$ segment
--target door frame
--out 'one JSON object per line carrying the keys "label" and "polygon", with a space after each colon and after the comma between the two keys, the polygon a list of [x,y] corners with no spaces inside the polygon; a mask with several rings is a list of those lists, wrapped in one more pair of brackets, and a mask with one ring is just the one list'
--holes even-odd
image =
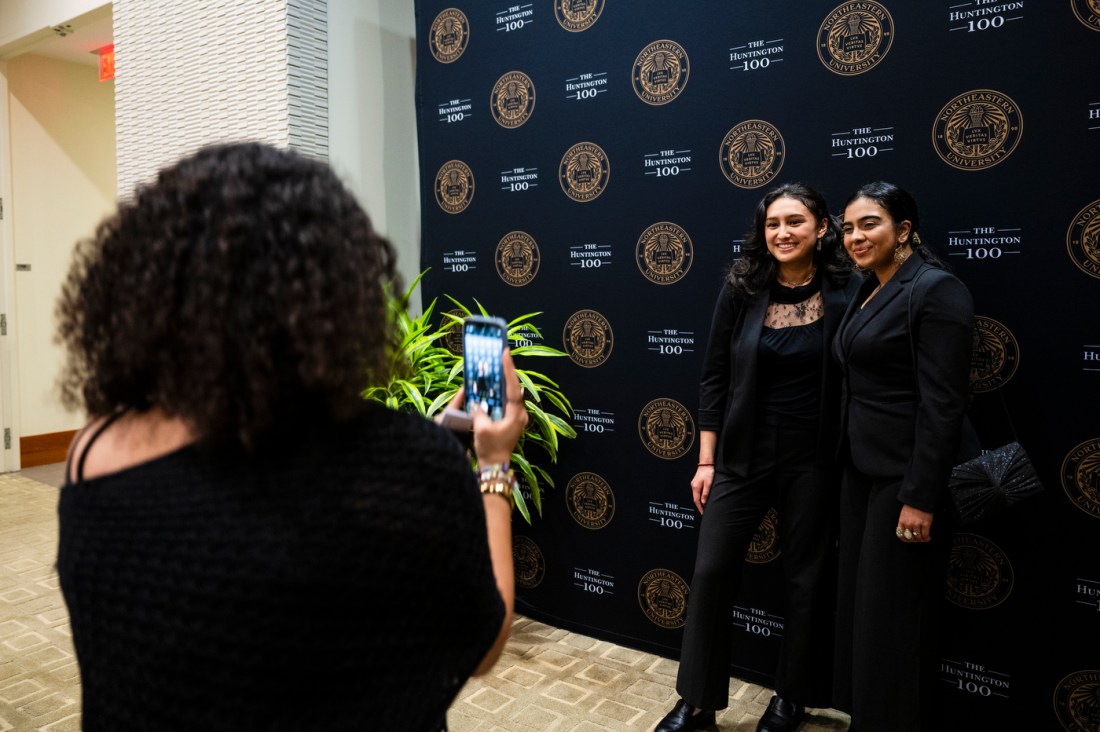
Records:
{"label": "door frame", "polygon": [[[0,221],[0,312],[6,320],[6,335],[0,335],[0,472],[16,471],[21,468],[19,441],[20,433],[18,395],[18,346],[15,311],[15,264],[12,217],[14,208],[11,197],[12,188],[10,116],[10,99],[8,91],[7,64],[0,60],[0,198],[3,204],[3,217]],[[3,442],[3,430],[9,430],[10,442]]]}

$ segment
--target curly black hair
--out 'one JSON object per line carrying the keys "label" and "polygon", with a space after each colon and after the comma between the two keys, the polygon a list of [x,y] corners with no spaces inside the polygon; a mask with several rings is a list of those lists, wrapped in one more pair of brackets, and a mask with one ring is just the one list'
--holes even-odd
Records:
{"label": "curly black hair", "polygon": [[390,243],[374,231],[368,216],[328,165],[295,152],[255,142],[210,145],[162,170],[98,226],[92,238],[79,242],[56,309],[59,324],[56,340],[67,350],[67,361],[59,382],[63,403],[96,418],[121,410],[158,409],[187,423],[203,439],[236,442],[251,449],[304,418],[347,419],[362,407],[361,389],[384,375],[392,336],[384,289],[396,285],[395,253]]}
{"label": "curly black hair", "polygon": [[742,247],[742,256],[731,267],[727,276],[735,294],[742,297],[750,296],[770,286],[774,280],[777,267],[774,259],[767,249],[765,238],[765,225],[768,207],[779,198],[788,198],[801,202],[810,212],[817,222],[824,220],[828,223],[826,230],[820,241],[821,246],[814,253],[814,262],[825,275],[838,284],[843,284],[855,272],[854,265],[841,244],[838,226],[829,213],[825,199],[818,191],[800,182],[789,182],[774,187],[765,193],[754,211],[752,226],[745,235]]}

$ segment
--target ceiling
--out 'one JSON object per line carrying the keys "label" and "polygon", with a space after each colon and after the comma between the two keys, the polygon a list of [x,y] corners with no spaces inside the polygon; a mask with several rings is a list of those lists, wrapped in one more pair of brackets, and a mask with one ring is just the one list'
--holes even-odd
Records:
{"label": "ceiling", "polygon": [[97,49],[113,43],[113,25],[110,4],[100,9],[83,15],[64,24],[55,27],[49,35],[23,50],[24,53],[29,53],[69,62],[94,66],[98,64]]}

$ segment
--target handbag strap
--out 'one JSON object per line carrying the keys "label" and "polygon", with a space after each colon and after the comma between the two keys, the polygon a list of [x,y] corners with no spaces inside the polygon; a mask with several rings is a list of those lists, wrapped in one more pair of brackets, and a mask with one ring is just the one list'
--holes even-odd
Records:
{"label": "handbag strap", "polygon": [[[916,389],[918,402],[920,401],[920,394],[919,379],[917,375],[917,360],[912,313],[912,297],[918,281],[925,273],[933,268],[927,264],[922,264],[920,269],[914,278],[908,294],[907,309],[908,333],[910,344],[910,349],[914,375],[914,384]],[[1003,394],[999,388],[996,390],[1006,418],[1015,441],[1019,441],[1015,426]]]}
{"label": "handbag strap", "polygon": [[914,384],[917,394],[918,403],[921,400],[919,380],[916,376],[917,372],[917,360],[912,313],[912,301],[913,293],[919,280],[930,268],[927,264],[922,264],[918,272],[913,279],[912,284],[909,290],[907,304],[907,330],[910,343],[910,349],[914,378]]}

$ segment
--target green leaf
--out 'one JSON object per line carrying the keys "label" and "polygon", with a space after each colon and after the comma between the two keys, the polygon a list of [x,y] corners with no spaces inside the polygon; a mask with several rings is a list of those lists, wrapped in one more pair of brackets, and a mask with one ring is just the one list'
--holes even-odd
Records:
{"label": "green leaf", "polygon": [[[521,490],[518,485],[513,490],[513,496],[515,508],[517,509],[528,524],[531,524],[531,517]],[[537,495],[534,491],[532,495]]]}
{"label": "green leaf", "polygon": [[[437,323],[432,320],[439,300],[434,298],[419,315],[413,316],[408,309],[412,294],[428,271],[424,269],[402,295],[394,295],[391,285],[386,288],[387,310],[395,336],[393,350],[390,355],[391,373],[384,383],[370,384],[361,392],[363,398],[384,404],[391,409],[416,412],[430,418],[451,401],[462,384],[463,358],[440,345],[456,325],[474,311],[450,295],[443,294],[461,315],[443,311]],[[530,344],[511,348],[517,358],[517,375],[525,390],[529,421],[513,452],[513,465],[531,490],[529,502],[516,490],[516,508],[525,521],[531,522],[530,502],[541,517],[543,488],[555,485],[546,469],[528,459],[527,450],[537,446],[551,462],[556,462],[560,447],[559,438],[576,438],[575,430],[551,409],[568,418],[573,414],[570,402],[560,390],[557,383],[541,372],[519,368],[523,357],[560,357],[568,354],[546,345]],[[533,321],[542,312],[530,312],[509,320],[508,338],[513,341],[542,338],[542,332]],[[479,300],[473,299],[476,310],[483,315],[489,314]]]}
{"label": "green leaf", "polygon": [[543,345],[532,344],[511,348],[513,356],[534,357],[552,357],[567,356],[568,354],[555,348]]}

